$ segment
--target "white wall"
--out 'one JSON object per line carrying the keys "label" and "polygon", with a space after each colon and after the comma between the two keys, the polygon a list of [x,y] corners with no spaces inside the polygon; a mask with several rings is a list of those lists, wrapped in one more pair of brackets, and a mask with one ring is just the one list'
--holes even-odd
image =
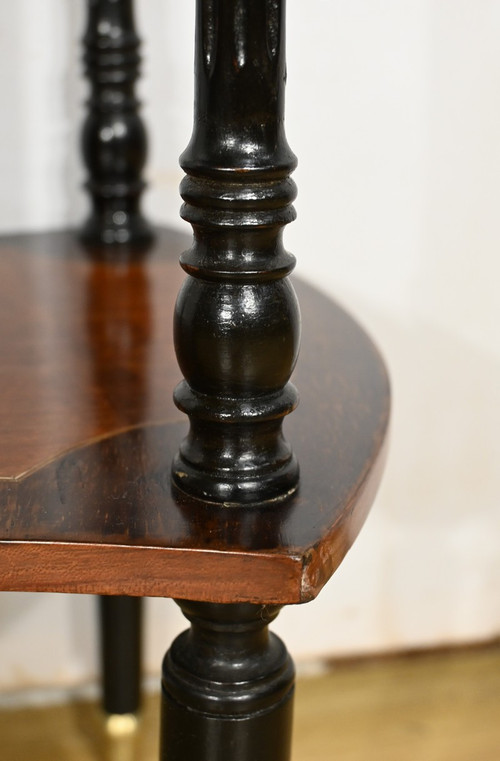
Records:
{"label": "white wall", "polygon": [[[277,626],[297,658],[471,641],[500,634],[500,508],[500,344],[498,340],[500,263],[500,1],[492,0],[289,0],[288,136],[301,162],[297,172],[299,220],[287,231],[287,244],[298,256],[300,273],[349,306],[367,325],[388,358],[394,389],[394,416],[391,453],[385,481],[364,531],[335,578],[312,605],[284,610]],[[79,75],[77,38],[81,35],[84,5],[64,0],[1,0],[0,83],[4,107],[0,130],[0,230],[64,226],[81,218],[85,204],[77,155],[78,127],[84,91]],[[154,220],[179,225],[177,157],[188,140],[191,119],[193,2],[138,0],[138,18],[145,43],[142,91],[151,139],[147,209]],[[95,675],[94,600],[82,597],[0,594],[0,689],[52,683],[72,685]],[[147,664],[150,671],[157,669],[163,652],[182,622],[171,601],[152,601],[148,611]]]}

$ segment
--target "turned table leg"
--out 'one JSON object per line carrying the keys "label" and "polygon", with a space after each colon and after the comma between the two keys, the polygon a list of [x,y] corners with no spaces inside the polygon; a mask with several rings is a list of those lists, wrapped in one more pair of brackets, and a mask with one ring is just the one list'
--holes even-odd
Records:
{"label": "turned table leg", "polygon": [[192,138],[180,161],[186,175],[180,187],[184,203],[180,215],[193,226],[193,244],[179,259],[187,275],[178,296],[174,319],[174,344],[183,379],[174,392],[174,403],[189,416],[190,428],[173,462],[172,475],[176,489],[200,499],[237,507],[267,503],[271,510],[277,503],[290,497],[298,488],[299,470],[298,462],[283,432],[283,419],[297,406],[298,394],[290,379],[299,352],[300,318],[296,295],[288,277],[296,260],[283,246],[283,228],[296,217],[292,204],[297,190],[290,176],[297,162],[287,142],[284,130],[285,48],[285,0],[197,0],[195,112]]}
{"label": "turned table leg", "polygon": [[[140,55],[139,50],[140,41],[135,26],[132,0],[87,0],[87,24],[83,41],[85,71],[90,87],[86,116],[82,132],[82,153],[87,172],[86,188],[91,199],[91,213],[80,231],[80,240],[89,248],[98,252],[98,258],[115,258],[118,250],[144,250],[153,239],[152,229],[141,214],[140,199],[145,185],[142,175],[147,149],[146,133],[139,111],[139,103],[135,94],[135,84],[139,74]],[[104,708],[108,714],[135,713],[139,706],[141,663],[141,600],[137,598],[103,596],[99,601],[100,613],[101,663]]]}
{"label": "turned table leg", "polygon": [[[178,297],[174,317],[174,343],[183,379],[174,392],[174,403],[189,416],[190,429],[172,463],[173,493],[182,500],[194,497],[193,505],[203,512],[209,503],[222,503],[229,512],[224,520],[236,519],[237,512],[265,505],[267,510],[277,509],[298,490],[299,465],[282,429],[283,419],[296,407],[297,393],[290,380],[299,348],[300,318],[297,300],[288,278],[296,260],[283,247],[283,227],[294,219],[295,183],[289,178],[297,162],[284,133],[285,41],[285,0],[197,0],[195,114],[192,138],[180,161],[186,175],[181,186],[183,218],[193,226],[193,245],[179,260],[187,275]],[[288,761],[290,754],[294,668],[285,646],[267,627],[280,611],[277,606],[241,603],[236,596],[232,603],[179,601],[192,627],[176,639],[164,660],[161,742],[161,761]]]}
{"label": "turned table leg", "polygon": [[218,604],[180,601],[179,605],[191,623],[191,628],[180,635],[173,643],[164,660],[162,687],[162,720],[160,761],[288,761],[290,754],[294,682],[294,665],[282,641],[268,630],[268,624],[278,615],[279,607],[249,604]]}
{"label": "turned table leg", "polygon": [[101,660],[103,695],[103,708],[109,714],[125,714],[136,713],[140,703],[141,647],[142,599],[137,597],[113,596],[101,596],[99,599],[100,609]]}
{"label": "turned table leg", "polygon": [[140,199],[145,186],[142,176],[147,150],[146,132],[139,111],[139,103],[135,94],[135,84],[139,74],[139,38],[135,29],[132,0],[88,0],[87,27],[83,41],[85,70],[90,86],[90,93],[82,135],[82,153],[88,175],[86,185],[91,201],[91,212],[80,232],[80,238],[87,247],[100,249],[104,246],[143,248],[149,245],[153,237],[151,228],[141,214]]}

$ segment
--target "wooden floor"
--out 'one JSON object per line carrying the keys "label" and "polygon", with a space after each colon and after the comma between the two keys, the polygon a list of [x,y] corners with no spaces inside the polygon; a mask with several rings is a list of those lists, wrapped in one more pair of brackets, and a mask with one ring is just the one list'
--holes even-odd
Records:
{"label": "wooden floor", "polygon": [[[324,676],[299,679],[297,691],[294,752],[293,761],[500,761],[500,645],[481,649],[383,659],[376,661],[339,664]],[[113,726],[106,732],[103,719],[94,703],[80,703],[40,709],[6,710],[0,712],[0,756],[3,761],[149,761],[157,761],[158,697],[147,697],[138,729],[131,732],[131,725]]]}

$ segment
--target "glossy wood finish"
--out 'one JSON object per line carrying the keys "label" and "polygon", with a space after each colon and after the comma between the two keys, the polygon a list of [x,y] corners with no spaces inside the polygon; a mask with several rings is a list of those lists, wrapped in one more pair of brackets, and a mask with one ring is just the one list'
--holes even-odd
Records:
{"label": "glossy wood finish", "polygon": [[180,377],[173,351],[171,317],[182,274],[176,260],[188,242],[184,236],[159,231],[157,243],[143,262],[115,264],[90,260],[68,232],[2,238],[0,253],[0,589],[9,590],[55,591],[164,596],[218,602],[296,603],[313,599],[341,561],[361,527],[380,478],[384,456],[389,407],[388,383],[383,363],[368,337],[344,311],[306,284],[295,281],[303,312],[303,348],[295,378],[302,391],[300,406],[286,424],[301,464],[300,490],[276,509],[261,507],[239,510],[202,502],[171,490],[170,463],[187,428],[170,395]]}
{"label": "glossy wood finish", "polygon": [[284,129],[285,49],[285,0],[259,0],[215,3],[197,0],[194,128],[192,138],[180,161],[187,175],[180,186],[184,204],[180,213],[193,227],[193,245],[180,259],[187,275],[176,304],[174,332],[177,357],[185,379],[174,392],[175,403],[190,417],[190,429],[173,463],[172,476],[178,488],[197,497],[229,505],[273,503],[290,495],[297,488],[299,476],[298,462],[283,432],[283,418],[296,408],[298,393],[289,380],[299,352],[300,316],[296,297],[288,277],[296,262],[283,246],[283,227],[296,217],[292,204],[297,190],[290,176],[297,162],[287,142]]}

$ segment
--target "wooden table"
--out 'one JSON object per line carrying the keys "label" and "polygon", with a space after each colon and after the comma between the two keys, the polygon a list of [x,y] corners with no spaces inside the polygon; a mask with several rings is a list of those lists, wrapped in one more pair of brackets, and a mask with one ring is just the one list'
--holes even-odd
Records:
{"label": "wooden table", "polygon": [[[367,335],[340,307],[303,282],[289,278],[295,259],[283,248],[283,227],[294,219],[295,184],[290,176],[297,163],[284,134],[285,1],[277,0],[197,0],[195,116],[192,138],[180,161],[187,175],[182,183],[183,217],[193,226],[193,240],[164,229],[153,234],[139,212],[146,139],[133,90],[140,62],[130,0],[91,0],[85,41],[85,62],[92,89],[82,143],[93,210],[78,239],[72,231],[1,238],[0,251],[0,589],[176,598],[192,626],[172,643],[163,665],[161,761],[289,761],[294,669],[284,644],[267,629],[282,605],[307,602],[320,592],[354,541],[374,497],[384,463],[389,413],[389,386],[383,362]],[[301,355],[294,372],[302,329]]]}

